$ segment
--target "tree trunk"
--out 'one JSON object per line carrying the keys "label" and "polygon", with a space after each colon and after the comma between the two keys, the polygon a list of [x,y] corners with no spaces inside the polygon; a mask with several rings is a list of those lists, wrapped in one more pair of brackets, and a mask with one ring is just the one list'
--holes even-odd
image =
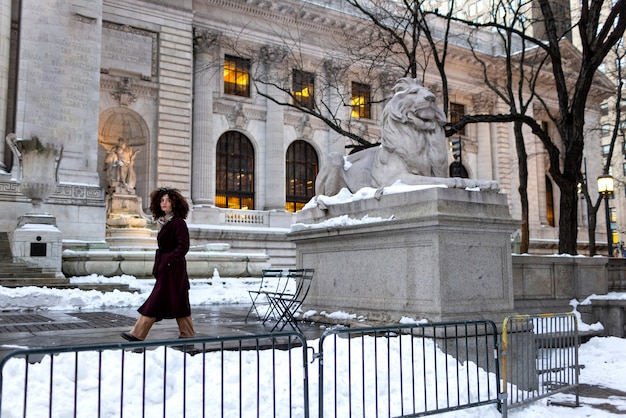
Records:
{"label": "tree trunk", "polygon": [[577,219],[577,186],[575,181],[566,181],[561,184],[560,210],[559,221],[559,254],[577,255],[577,232],[578,228]]}
{"label": "tree trunk", "polygon": [[522,123],[517,121],[514,124],[514,129],[516,148],[518,160],[519,173],[518,173],[520,185],[518,191],[520,196],[521,206],[521,214],[522,220],[521,233],[520,254],[528,253],[529,249],[529,204],[527,191],[528,177],[527,157],[522,130]]}
{"label": "tree trunk", "polygon": [[596,248],[595,235],[597,220],[597,214],[592,205],[588,204],[587,206],[588,210],[588,217],[589,249],[589,255],[592,257],[596,255]]}

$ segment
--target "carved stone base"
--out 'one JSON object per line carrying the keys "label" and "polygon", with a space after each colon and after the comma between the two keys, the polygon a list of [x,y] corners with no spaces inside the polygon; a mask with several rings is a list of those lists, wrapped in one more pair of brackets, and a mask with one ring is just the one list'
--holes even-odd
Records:
{"label": "carved stone base", "polygon": [[106,240],[109,245],[109,247],[112,251],[135,250],[152,250],[157,249],[156,232],[147,228],[118,228],[108,227],[106,231]]}
{"label": "carved stone base", "polygon": [[142,208],[142,201],[139,196],[128,194],[110,194],[106,196],[107,212],[107,226],[109,223],[109,219],[123,217],[128,218],[132,217],[145,220],[144,227],[150,219],[144,212]]}
{"label": "carved stone base", "polygon": [[[499,320],[513,311],[513,292],[511,258],[511,234],[520,224],[509,216],[506,196],[491,192],[478,192],[444,188],[432,188],[423,190],[382,196],[379,200],[369,199],[328,206],[326,211],[315,208],[298,212],[298,221],[305,224],[287,235],[296,246],[298,267],[315,269],[315,277],[303,309],[332,312],[339,310],[350,313],[365,314],[371,319],[396,322],[403,316],[434,321],[481,318]],[[347,214],[354,221],[343,227],[333,220]],[[372,222],[358,222],[367,217]]]}
{"label": "carved stone base", "polygon": [[107,195],[107,201],[106,240],[112,250],[123,250],[128,249],[132,250],[153,249],[157,248],[156,239],[156,231],[147,228],[150,220],[147,215],[143,212],[141,198],[135,195],[119,194]]}
{"label": "carved stone base", "polygon": [[41,268],[45,272],[53,272],[62,275],[62,235],[60,230],[56,226],[56,220],[53,216],[47,215],[34,215],[30,214],[18,218],[18,227],[10,233],[11,249],[14,260],[19,262],[23,262],[33,267]]}

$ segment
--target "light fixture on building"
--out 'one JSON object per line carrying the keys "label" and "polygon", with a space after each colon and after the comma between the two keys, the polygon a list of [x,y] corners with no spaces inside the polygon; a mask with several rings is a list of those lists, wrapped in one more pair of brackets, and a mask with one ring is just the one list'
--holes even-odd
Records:
{"label": "light fixture on building", "polygon": [[611,225],[610,212],[608,200],[612,195],[614,191],[614,178],[610,175],[606,174],[598,177],[597,181],[598,187],[598,192],[602,195],[605,200],[605,209],[607,238],[608,250],[608,256],[613,257],[612,244],[613,239]]}

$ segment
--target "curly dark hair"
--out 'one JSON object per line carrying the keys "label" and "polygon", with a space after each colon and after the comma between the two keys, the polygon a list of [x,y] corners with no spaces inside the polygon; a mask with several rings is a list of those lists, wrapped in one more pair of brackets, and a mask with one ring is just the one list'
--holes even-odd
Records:
{"label": "curly dark hair", "polygon": [[164,195],[168,195],[170,200],[172,203],[172,211],[175,216],[186,219],[190,209],[188,203],[182,195],[180,191],[176,189],[162,187],[151,192],[150,197],[150,210],[154,218],[158,218],[164,216],[165,214],[160,206],[161,199]]}

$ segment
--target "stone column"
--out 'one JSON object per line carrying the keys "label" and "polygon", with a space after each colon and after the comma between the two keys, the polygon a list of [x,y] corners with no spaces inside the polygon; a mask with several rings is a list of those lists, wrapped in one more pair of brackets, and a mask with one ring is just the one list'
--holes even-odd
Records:
{"label": "stone column", "polygon": [[[0,0],[0,138],[5,138],[7,133],[5,132],[8,94],[8,83],[10,60],[10,44],[11,22],[11,0]],[[5,148],[3,144],[0,148],[0,170],[5,170],[4,157],[4,152]]]}
{"label": "stone column", "polygon": [[[350,102],[350,98],[346,96],[346,91],[350,91],[345,84],[348,79],[345,72],[347,68],[347,64],[336,60],[329,59],[324,62],[323,66],[325,81],[324,100],[327,107],[336,113],[336,117],[343,120],[350,120],[351,107],[343,105],[344,101]],[[324,159],[331,152],[346,153],[346,137],[331,129],[327,129],[328,137],[325,149],[326,153],[322,158]],[[326,111],[325,116],[331,118],[330,111]],[[350,128],[356,128],[354,125]],[[322,159],[322,166],[324,162]]]}
{"label": "stone column", "polygon": [[[285,182],[286,178],[285,165],[286,147],[284,133],[284,107],[268,99],[266,104],[265,155],[264,161],[258,161],[265,173],[265,202],[264,207],[258,209],[271,210],[285,210],[286,201],[285,196],[286,187]],[[286,51],[279,47],[262,47],[261,52],[261,61],[264,66],[264,75],[269,81],[275,77],[286,77],[285,70],[285,63]],[[280,97],[285,93],[267,83],[265,92],[272,97]]]}
{"label": "stone column", "polygon": [[215,144],[212,119],[214,75],[219,67],[213,64],[220,61],[215,60],[212,53],[218,42],[219,34],[208,31],[195,31],[194,36],[194,78],[193,95],[194,99],[192,135],[192,172],[191,197],[194,205],[214,205],[215,193]]}
{"label": "stone column", "polygon": [[[492,140],[491,135],[491,125],[488,123],[478,123],[476,126],[476,137],[478,149],[477,155],[476,174],[476,179],[483,180],[497,180],[493,168]],[[489,94],[479,93],[473,96],[473,101],[474,113],[487,114],[491,114],[494,104],[494,99]]]}
{"label": "stone column", "polygon": [[[529,209],[529,220],[537,224],[538,228],[541,225],[548,225],[547,208],[546,183],[545,179],[549,165],[549,158],[545,148],[538,137],[524,124],[524,137],[528,138],[527,143],[528,166],[529,178],[528,190],[529,198],[532,202],[532,193],[536,196],[538,214],[532,213],[534,209],[531,205]],[[540,123],[549,118],[544,109],[538,105],[533,107],[533,117]],[[531,176],[532,170],[536,172],[536,176]]]}
{"label": "stone column", "polygon": [[[516,160],[515,154],[511,154],[511,140],[513,132],[511,124],[505,123],[496,123],[494,128],[495,130],[495,149],[496,154],[494,159],[495,163],[495,180],[497,180],[501,188],[501,192],[506,193],[510,196],[515,192],[512,188],[511,177],[512,165]],[[506,105],[502,103],[496,105],[495,113],[504,113],[508,111]],[[510,206],[513,199],[511,199]]]}

